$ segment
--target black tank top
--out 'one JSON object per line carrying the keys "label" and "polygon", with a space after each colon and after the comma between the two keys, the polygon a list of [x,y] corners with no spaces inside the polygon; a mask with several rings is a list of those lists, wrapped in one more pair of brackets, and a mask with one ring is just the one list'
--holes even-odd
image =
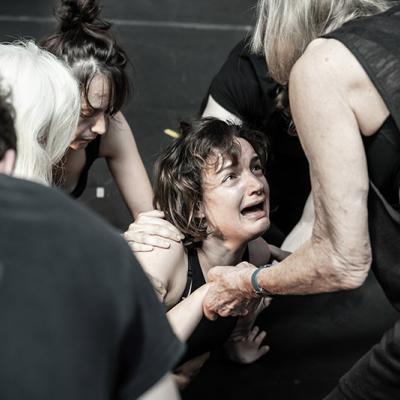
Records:
{"label": "black tank top", "polygon": [[369,225],[373,258],[372,268],[389,299],[396,308],[400,310],[400,215],[399,211],[400,165],[400,14],[400,6],[396,6],[383,13],[372,17],[361,18],[348,23],[338,30],[325,36],[339,40],[350,50],[360,63],[379,92],[390,112],[390,116],[376,133],[372,136],[364,139],[364,146],[367,158],[370,181],[370,187],[368,203]]}
{"label": "black tank top", "polygon": [[[211,321],[203,316],[196,328],[187,341],[187,350],[183,358],[180,363],[182,363],[204,353],[211,351],[223,345],[227,340],[231,334],[237,322],[237,317],[219,317],[216,321]],[[188,274],[186,286],[181,299],[186,298],[197,289],[206,283],[199,261],[196,249],[188,249]],[[249,258],[248,247],[242,259],[247,262]]]}
{"label": "black tank top", "polygon": [[72,197],[77,198],[81,196],[85,189],[87,184],[89,170],[91,167],[94,161],[98,158],[101,138],[102,137],[98,135],[95,139],[88,144],[85,150],[86,161],[84,166],[79,177],[77,184],[73,191],[70,194]]}

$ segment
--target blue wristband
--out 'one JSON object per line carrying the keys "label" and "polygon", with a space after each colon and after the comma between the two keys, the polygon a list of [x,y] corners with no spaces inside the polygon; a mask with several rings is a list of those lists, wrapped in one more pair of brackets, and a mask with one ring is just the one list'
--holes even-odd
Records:
{"label": "blue wristband", "polygon": [[262,269],[267,268],[271,266],[271,264],[267,264],[257,268],[252,274],[251,277],[251,282],[254,292],[257,296],[267,296],[271,295],[270,293],[263,288],[259,286],[257,279],[258,274],[260,273]]}

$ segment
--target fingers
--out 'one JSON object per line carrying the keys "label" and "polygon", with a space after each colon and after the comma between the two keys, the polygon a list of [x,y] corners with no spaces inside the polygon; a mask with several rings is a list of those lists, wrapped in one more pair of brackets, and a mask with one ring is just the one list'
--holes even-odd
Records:
{"label": "fingers", "polygon": [[205,301],[203,304],[203,312],[206,317],[207,318],[212,321],[216,320],[218,316],[218,314],[214,311],[209,303]]}
{"label": "fingers", "polygon": [[225,268],[226,267],[214,267],[210,269],[207,274],[208,281],[211,282],[217,281],[220,276],[223,276],[223,272]]}
{"label": "fingers", "polygon": [[164,212],[163,212],[159,210],[149,210],[151,211],[140,212],[137,217],[136,220],[137,221],[144,217],[150,217],[159,218],[163,219],[165,216]]}
{"label": "fingers", "polygon": [[258,326],[254,326],[253,328],[248,335],[247,338],[248,341],[254,341],[259,331],[259,330]]}
{"label": "fingers", "polygon": [[185,237],[175,229],[171,229],[167,227],[157,224],[145,224],[131,224],[128,230],[124,234],[125,240],[130,241],[137,241],[148,240],[149,236],[161,237],[179,242]]}
{"label": "fingers", "polygon": [[260,347],[257,353],[258,357],[259,358],[263,356],[264,355],[269,352],[270,348],[268,345],[263,345],[265,346]]}
{"label": "fingers", "polygon": [[138,243],[132,242],[128,242],[129,247],[130,247],[133,252],[148,252],[153,250],[154,248],[154,247],[149,245]]}
{"label": "fingers", "polygon": [[145,233],[161,236],[172,240],[179,241],[183,239],[184,235],[173,225],[169,222],[163,219],[164,213],[157,210],[153,210],[149,212],[140,213],[138,217],[133,224],[129,225],[128,231],[139,232],[147,232]]}
{"label": "fingers", "polygon": [[128,234],[124,234],[124,238],[129,242],[127,243],[132,243],[143,244],[149,246],[163,248],[169,248],[170,246],[170,242],[158,236],[155,236],[150,233],[140,232],[131,232]]}
{"label": "fingers", "polygon": [[265,331],[261,331],[254,339],[254,342],[258,345],[256,346],[260,346],[263,341],[264,340],[266,336],[266,332]]}

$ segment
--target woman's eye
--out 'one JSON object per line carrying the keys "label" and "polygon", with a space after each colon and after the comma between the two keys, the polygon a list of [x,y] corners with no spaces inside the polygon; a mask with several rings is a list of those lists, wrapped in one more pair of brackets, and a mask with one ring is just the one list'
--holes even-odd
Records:
{"label": "woman's eye", "polygon": [[224,183],[230,181],[236,177],[236,175],[232,173],[229,174],[224,177],[222,182]]}
{"label": "woman's eye", "polygon": [[252,169],[254,170],[252,171],[258,172],[262,172],[262,168],[261,164],[255,164]]}

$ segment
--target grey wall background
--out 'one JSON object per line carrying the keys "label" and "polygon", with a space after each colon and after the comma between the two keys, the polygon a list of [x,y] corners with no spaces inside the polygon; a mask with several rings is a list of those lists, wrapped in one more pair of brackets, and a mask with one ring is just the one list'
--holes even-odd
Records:
{"label": "grey wall background", "polygon": [[[133,76],[134,96],[124,110],[126,116],[133,130],[148,172],[152,175],[152,165],[159,150],[172,140],[162,132],[167,128],[176,129],[179,119],[193,115],[197,111],[213,76],[222,64],[230,50],[242,37],[248,34],[253,20],[256,0],[99,0],[103,7],[102,15],[114,23],[114,30],[128,54],[134,66]],[[51,15],[57,2],[53,0],[42,0],[38,1],[20,0],[10,1],[0,0],[0,41],[7,41],[23,37],[39,39],[53,30],[55,26],[55,20]],[[81,200],[104,216],[118,228],[124,229],[130,221],[129,214],[115,186],[103,160],[98,160],[92,169],[87,189]],[[105,187],[105,199],[96,199],[96,190],[98,186]]]}

